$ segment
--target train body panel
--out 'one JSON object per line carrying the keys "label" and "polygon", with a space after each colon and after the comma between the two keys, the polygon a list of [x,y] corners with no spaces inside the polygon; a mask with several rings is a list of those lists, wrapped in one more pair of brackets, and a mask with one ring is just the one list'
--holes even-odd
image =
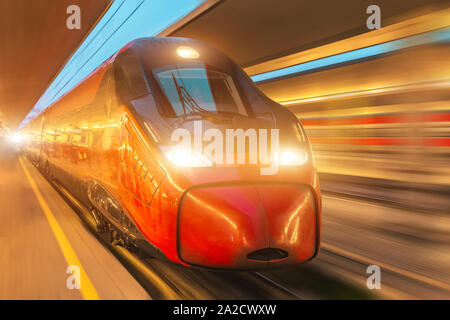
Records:
{"label": "train body panel", "polygon": [[[120,229],[133,244],[144,243],[170,260],[188,266],[247,269],[292,264],[308,260],[317,255],[320,244],[321,203],[319,186],[308,139],[294,115],[267,98],[257,89],[240,68],[223,54],[198,41],[174,38],[149,38],[134,41],[116,54],[24,128],[27,134],[34,137],[26,147],[30,158],[44,168],[46,173],[61,184],[88,207],[103,215],[102,219]],[[184,165],[173,160],[173,153],[178,146],[173,139],[174,131],[192,134],[195,150],[200,126],[202,139],[208,132],[227,137],[229,130],[241,130],[246,135],[242,141],[250,141],[252,132],[261,142],[261,132],[279,136],[281,150],[289,150],[288,156],[300,154],[305,158],[302,164],[279,166],[273,174],[261,174],[262,169],[271,165],[257,158],[257,162],[248,163],[254,151],[249,145],[238,151],[239,144],[224,152],[223,158],[237,160],[241,154],[246,163],[223,163],[217,155],[220,144],[208,160],[208,165]]]}

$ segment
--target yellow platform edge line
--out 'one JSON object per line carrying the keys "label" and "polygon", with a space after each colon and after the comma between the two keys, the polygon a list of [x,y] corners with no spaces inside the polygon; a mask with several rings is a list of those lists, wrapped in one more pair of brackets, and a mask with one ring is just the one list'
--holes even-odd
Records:
{"label": "yellow platform edge line", "polygon": [[99,296],[95,288],[87,275],[69,241],[65,235],[61,227],[38,188],[25,165],[21,157],[19,157],[19,161],[23,169],[29,183],[44,213],[55,236],[63,254],[68,266],[75,265],[80,268],[81,287],[80,290],[84,300],[100,300]]}

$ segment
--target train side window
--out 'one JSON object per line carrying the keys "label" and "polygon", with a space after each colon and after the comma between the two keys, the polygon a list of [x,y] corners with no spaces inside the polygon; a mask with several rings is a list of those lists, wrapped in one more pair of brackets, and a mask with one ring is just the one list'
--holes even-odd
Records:
{"label": "train side window", "polygon": [[125,52],[116,59],[115,66],[115,73],[116,91],[121,102],[130,101],[149,94],[149,92],[145,76],[138,57],[133,52]]}

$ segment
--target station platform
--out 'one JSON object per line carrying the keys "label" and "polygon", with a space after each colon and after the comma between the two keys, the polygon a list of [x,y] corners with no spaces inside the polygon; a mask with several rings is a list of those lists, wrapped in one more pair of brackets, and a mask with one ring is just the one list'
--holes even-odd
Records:
{"label": "station platform", "polygon": [[[104,247],[86,227],[81,219],[73,210],[58,194],[47,181],[29,161],[9,150],[2,148],[0,155],[0,222],[0,291],[0,299],[67,299],[71,300],[86,299],[150,299],[149,295],[114,256],[108,249]],[[78,265],[81,272],[81,289],[68,289],[67,281],[71,274],[67,273],[69,265]]]}

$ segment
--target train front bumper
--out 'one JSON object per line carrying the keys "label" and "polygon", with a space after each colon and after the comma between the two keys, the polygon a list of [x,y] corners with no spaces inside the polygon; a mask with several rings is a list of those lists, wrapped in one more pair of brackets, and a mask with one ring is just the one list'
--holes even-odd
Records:
{"label": "train front bumper", "polygon": [[240,184],[199,187],[194,187],[185,193],[180,204],[178,216],[178,235],[177,239],[178,255],[183,262],[196,266],[218,268],[254,269],[294,264],[308,260],[315,255],[319,241],[318,236],[319,220],[313,188],[301,185],[263,183],[265,184]]}

